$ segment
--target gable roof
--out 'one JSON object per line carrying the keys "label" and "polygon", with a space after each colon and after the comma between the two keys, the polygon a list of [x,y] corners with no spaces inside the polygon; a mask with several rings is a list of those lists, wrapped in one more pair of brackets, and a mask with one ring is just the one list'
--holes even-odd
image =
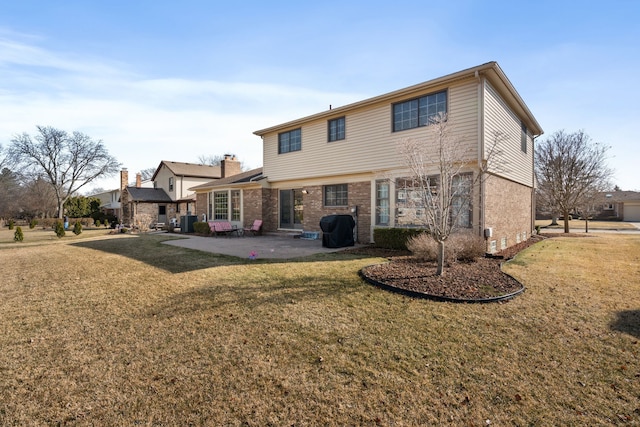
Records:
{"label": "gable roof", "polygon": [[141,202],[146,202],[150,203],[155,202],[165,202],[169,203],[173,202],[167,193],[163,189],[149,188],[130,186],[128,186],[124,189],[129,193],[130,201]]}
{"label": "gable roof", "polygon": [[640,192],[634,191],[613,191],[609,192],[604,192],[603,196],[606,202],[636,202],[640,201]]}
{"label": "gable roof", "polygon": [[240,184],[254,182],[263,178],[263,167],[254,169],[224,178],[189,188],[188,190],[206,190],[211,189],[215,187],[235,185]]}
{"label": "gable roof", "polygon": [[175,176],[184,176],[202,178],[212,178],[210,179],[220,178],[222,174],[220,166],[213,166],[180,162],[162,160],[154,173],[151,179],[153,182],[163,165],[169,169]]}
{"label": "gable roof", "polygon": [[497,63],[493,61],[484,64],[447,75],[398,90],[312,115],[253,132],[255,135],[262,136],[266,134],[300,126],[304,123],[311,121],[335,116],[353,109],[367,106],[394,99],[403,96],[410,96],[413,92],[421,91],[433,86],[452,83],[456,81],[474,76],[485,76],[489,81],[522,119],[535,136],[541,135],[543,130],[516,90]]}

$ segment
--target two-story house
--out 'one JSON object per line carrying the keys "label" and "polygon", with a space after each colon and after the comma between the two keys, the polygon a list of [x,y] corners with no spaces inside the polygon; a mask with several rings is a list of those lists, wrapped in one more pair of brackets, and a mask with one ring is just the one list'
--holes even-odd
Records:
{"label": "two-story house", "polygon": [[240,173],[242,164],[233,155],[226,155],[219,165],[213,166],[170,161],[161,161],[152,178],[153,188],[145,188],[138,185],[129,187],[126,171],[121,172],[121,190],[122,221],[127,224],[132,223],[136,215],[145,214],[150,216],[155,223],[168,223],[174,220],[179,223],[181,216],[194,214],[198,211],[196,193],[189,188]]}
{"label": "two-story house", "polygon": [[[435,144],[428,124],[436,114],[445,114],[452,124],[452,138],[464,141],[468,148],[463,160],[468,166],[464,173],[477,174],[481,165],[486,161],[496,135],[500,135],[499,168],[492,168],[483,180],[472,189],[473,193],[462,225],[480,235],[487,235],[487,251],[496,251],[528,238],[534,227],[535,208],[534,197],[534,138],[542,134],[542,129],[514,87],[496,62],[491,62],[409,87],[253,132],[262,138],[264,163],[261,178],[252,182],[251,193],[238,192],[242,205],[260,206],[264,231],[293,230],[319,231],[320,218],[330,214],[354,214],[357,224],[357,240],[363,243],[372,242],[374,227],[412,226],[404,216],[412,189],[407,187],[408,167],[398,149],[398,144],[405,138],[417,139],[426,144]],[[246,225],[257,218],[241,217]],[[216,210],[216,201],[212,200],[212,210]]]}

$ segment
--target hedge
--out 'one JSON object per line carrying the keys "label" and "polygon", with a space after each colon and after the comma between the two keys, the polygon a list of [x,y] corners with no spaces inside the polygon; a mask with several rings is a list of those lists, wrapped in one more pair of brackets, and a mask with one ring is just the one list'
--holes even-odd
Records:
{"label": "hedge", "polygon": [[377,247],[389,249],[403,250],[407,250],[407,241],[412,237],[428,231],[421,228],[374,228],[374,246]]}

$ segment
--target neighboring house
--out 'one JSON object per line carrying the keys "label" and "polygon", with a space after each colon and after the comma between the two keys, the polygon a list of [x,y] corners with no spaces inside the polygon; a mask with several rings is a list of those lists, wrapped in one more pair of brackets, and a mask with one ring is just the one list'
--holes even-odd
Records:
{"label": "neighboring house", "polygon": [[602,202],[602,208],[597,217],[599,219],[610,219],[636,222],[640,222],[640,192],[632,191],[613,191],[609,192],[603,193]]}
{"label": "neighboring house", "polygon": [[[542,129],[496,61],[485,64],[389,93],[254,132],[263,142],[263,177],[255,188],[255,195],[241,197],[243,207],[260,202],[265,231],[290,230],[320,231],[319,222],[323,216],[331,214],[354,214],[357,224],[357,240],[362,243],[372,242],[374,227],[412,226],[403,219],[412,190],[405,179],[409,173],[396,146],[403,138],[420,138],[432,144],[426,124],[435,113],[446,113],[453,126],[453,137],[462,138],[469,148],[467,161],[474,164],[464,172],[477,174],[477,164],[486,159],[488,149],[497,131],[506,139],[500,155],[503,170],[492,169],[489,178],[473,190],[472,199],[462,225],[481,235],[491,230],[486,250],[496,251],[528,238],[534,227],[534,138],[542,134]],[[207,196],[212,212],[219,210],[214,191]],[[249,224],[258,214],[240,216],[245,225]]]}
{"label": "neighboring house", "polygon": [[[122,187],[120,188],[90,195],[89,197],[95,197],[99,199],[101,203],[100,208],[102,212],[108,215],[112,215],[118,218],[122,216],[120,199]],[[135,187],[153,188],[153,182],[150,180],[142,180],[141,174],[139,172],[136,176],[136,180]],[[122,172],[127,173],[126,178],[128,180],[128,174],[124,168],[121,172],[121,181],[122,179]]]}
{"label": "neighboring house", "polygon": [[128,178],[125,170],[121,172],[121,182],[122,188],[120,201],[122,206],[122,223],[131,224],[137,215],[145,214],[150,216],[153,222],[168,223],[173,220],[179,223],[181,216],[195,214],[197,210],[197,200],[195,192],[189,188],[240,173],[241,165],[235,156],[226,155],[219,166],[214,166],[168,161],[161,161],[152,178],[154,188],[142,188],[138,186],[127,186]]}
{"label": "neighboring house", "polygon": [[271,192],[262,173],[263,168],[258,168],[190,188],[197,193],[198,216],[214,221],[227,221],[240,228],[250,225],[256,219],[262,219],[271,215],[268,211],[274,203],[270,200]]}

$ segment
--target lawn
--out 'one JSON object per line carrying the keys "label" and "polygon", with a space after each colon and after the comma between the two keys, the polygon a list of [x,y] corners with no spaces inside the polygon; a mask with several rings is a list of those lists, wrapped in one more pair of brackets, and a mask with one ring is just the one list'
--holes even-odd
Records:
{"label": "lawn", "polygon": [[0,421],[0,425],[354,425],[591,425],[640,424],[640,235],[604,235],[550,238],[519,254],[505,269],[525,284],[527,292],[509,302],[497,304],[453,304],[406,298],[366,285],[356,273],[362,267],[383,259],[345,254],[331,254],[287,262],[252,261],[208,254],[161,244],[162,235],[137,237],[117,236],[103,240],[87,239],[52,245],[0,244]]}

